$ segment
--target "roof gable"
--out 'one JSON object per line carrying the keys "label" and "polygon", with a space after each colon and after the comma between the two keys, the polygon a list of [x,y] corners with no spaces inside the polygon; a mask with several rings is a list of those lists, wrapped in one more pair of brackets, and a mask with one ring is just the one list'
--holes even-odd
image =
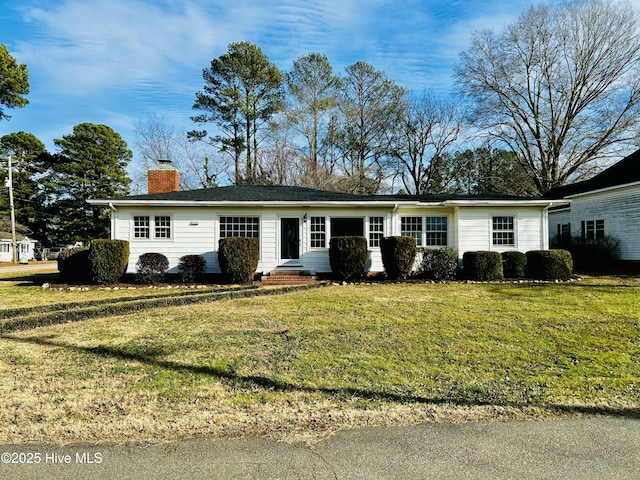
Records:
{"label": "roof gable", "polygon": [[640,181],[640,150],[638,150],[590,179],[560,187],[550,190],[545,197],[552,198],[562,198],[578,194],[636,182]]}

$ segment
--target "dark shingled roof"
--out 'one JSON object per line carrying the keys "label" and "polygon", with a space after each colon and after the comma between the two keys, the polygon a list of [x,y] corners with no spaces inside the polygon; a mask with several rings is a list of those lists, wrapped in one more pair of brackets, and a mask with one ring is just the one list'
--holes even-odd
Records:
{"label": "dark shingled roof", "polygon": [[640,181],[640,149],[617,163],[601,172],[589,180],[578,182],[550,190],[546,195],[547,198],[564,198],[569,196],[610,187],[627,184]]}
{"label": "dark shingled roof", "polygon": [[106,199],[116,201],[154,201],[207,202],[347,202],[421,201],[426,202],[441,202],[449,200],[531,200],[531,197],[519,197],[497,194],[459,195],[359,195],[310,189],[302,187],[282,186],[264,186],[234,185],[224,187],[130,196]]}

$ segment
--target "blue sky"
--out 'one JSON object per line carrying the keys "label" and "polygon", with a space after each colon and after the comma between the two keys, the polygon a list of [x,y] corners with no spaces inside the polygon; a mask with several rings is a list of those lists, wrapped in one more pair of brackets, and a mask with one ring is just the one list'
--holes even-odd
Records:
{"label": "blue sky", "polygon": [[472,32],[487,28],[499,30],[512,21],[532,3],[525,0],[407,0],[403,1],[361,0],[232,0],[20,0],[0,0],[0,40],[18,61],[28,65],[31,89],[26,108],[6,111],[13,117],[8,121],[0,121],[0,135],[18,131],[32,132],[53,152],[53,139],[71,133],[73,126],[83,122],[104,123],[119,132],[133,150],[134,124],[153,115],[161,115],[180,132],[196,127],[190,119],[195,93],[203,88],[201,72],[215,58],[226,52],[230,43],[245,40],[255,43],[281,69],[289,71],[295,58],[314,52],[326,54],[336,73],[358,61],[368,62],[407,89],[420,91],[426,89],[448,94],[452,86],[452,72],[460,52],[468,48]]}

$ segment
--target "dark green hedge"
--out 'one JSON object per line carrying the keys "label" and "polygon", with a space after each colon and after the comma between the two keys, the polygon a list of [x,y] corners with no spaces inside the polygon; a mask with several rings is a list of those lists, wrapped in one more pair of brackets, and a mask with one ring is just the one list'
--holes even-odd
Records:
{"label": "dark green hedge", "polygon": [[93,281],[92,276],[91,265],[89,259],[89,247],[74,247],[76,248],[66,249],[61,252],[57,258],[58,268],[62,282],[69,284],[87,284]]}
{"label": "dark green hedge", "polygon": [[115,240],[97,239],[92,241],[89,251],[89,259],[91,266],[92,278],[95,283],[107,285],[115,283],[125,274],[127,269],[129,256],[129,242],[122,240]]}
{"label": "dark green hedge", "polygon": [[570,252],[566,250],[557,249],[553,250],[537,250],[526,252],[527,259],[526,274],[527,278],[544,279],[566,279],[571,277],[573,269],[573,260]]}
{"label": "dark green hedge", "polygon": [[203,281],[206,273],[206,259],[200,255],[193,254],[182,256],[179,260],[178,269],[181,281],[184,283],[194,283]]}
{"label": "dark green hedge", "polygon": [[257,238],[239,237],[228,237],[219,240],[218,259],[221,270],[228,282],[241,284],[252,282],[259,263],[259,242]]}
{"label": "dark green hedge", "polygon": [[390,278],[405,278],[409,276],[414,266],[417,252],[416,242],[414,238],[409,236],[392,236],[382,238],[380,245],[383,265],[387,274]]}
{"label": "dark green hedge", "polygon": [[447,247],[442,248],[425,248],[421,249],[422,257],[420,268],[420,273],[426,278],[439,281],[444,280],[452,280],[457,277],[458,265],[458,254],[457,250]]}
{"label": "dark green hedge", "polygon": [[344,236],[340,237],[334,237],[330,239],[329,257],[332,273],[337,279],[344,280],[359,278],[363,276],[365,272],[368,259],[367,241],[365,237],[359,236]]}
{"label": "dark green hedge", "polygon": [[471,251],[463,253],[463,271],[465,278],[478,281],[485,281],[500,280],[504,278],[502,261],[502,257],[499,252],[487,251]]}
{"label": "dark green hedge", "polygon": [[526,274],[525,270],[527,263],[527,254],[517,251],[502,252],[502,257],[504,276],[507,278],[524,278]]}

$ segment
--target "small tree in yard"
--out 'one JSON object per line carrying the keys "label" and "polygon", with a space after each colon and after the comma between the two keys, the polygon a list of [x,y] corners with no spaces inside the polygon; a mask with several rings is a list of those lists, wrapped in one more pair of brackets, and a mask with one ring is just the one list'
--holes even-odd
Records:
{"label": "small tree in yard", "polygon": [[159,282],[163,280],[169,267],[169,262],[166,256],[160,253],[145,253],[139,257],[136,267],[136,278],[139,283],[146,284],[151,284]]}

